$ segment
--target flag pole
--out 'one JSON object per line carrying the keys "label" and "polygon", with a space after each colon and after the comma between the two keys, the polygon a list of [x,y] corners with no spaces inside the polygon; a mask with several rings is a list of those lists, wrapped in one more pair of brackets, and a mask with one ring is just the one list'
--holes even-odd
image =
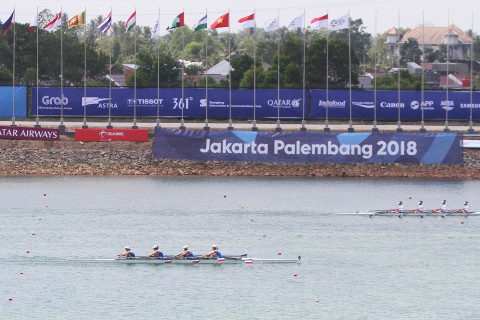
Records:
{"label": "flag pole", "polygon": [[327,8],[327,21],[326,42],[326,114],[324,132],[330,132],[328,116],[329,106],[329,36],[330,32],[329,23],[329,19],[328,17],[329,11]]}
{"label": "flag pole", "polygon": [[372,132],[374,133],[379,132],[378,128],[377,127],[377,44],[378,40],[377,27],[377,10],[375,10],[375,34],[374,55],[374,118]]}
{"label": "flag pole", "polygon": [[398,52],[398,72],[397,76],[398,88],[398,103],[397,107],[398,111],[398,123],[397,121],[398,126],[396,130],[397,134],[403,132],[403,129],[401,127],[401,66],[400,41],[400,10],[398,10],[398,38],[397,42]]}
{"label": "flag pole", "polygon": [[[181,91],[182,95],[180,104],[179,105],[181,109],[181,119],[180,130],[185,130],[186,128],[184,124],[184,71],[185,61],[184,57],[185,39],[185,34],[184,27],[179,27],[182,28],[182,53],[181,80],[181,84],[182,86]],[[181,12],[184,13],[184,7]]]}
{"label": "flag pole", "polygon": [[38,128],[42,126],[39,124],[39,117],[38,113],[39,107],[39,102],[38,97],[39,99],[39,92],[38,94],[39,88],[39,67],[38,63],[39,59],[39,50],[38,46],[39,42],[39,36],[38,17],[38,7],[37,5],[37,10],[36,17],[37,21],[36,44],[36,81],[37,85],[36,96],[36,108],[37,112],[36,117],[36,125],[35,123],[34,127]]}
{"label": "flag pole", "polygon": [[[111,88],[112,76],[111,72],[112,66],[112,50],[113,36],[111,36],[109,43],[109,90],[109,99],[108,116],[108,120],[107,129],[113,129],[113,127],[111,121],[111,107],[112,103],[111,94]],[[111,6],[110,17],[111,19],[112,17],[112,8]]]}
{"label": "flag pole", "polygon": [[61,6],[60,19],[60,23],[61,43],[61,62],[60,60],[61,68],[61,73],[60,77],[61,83],[61,97],[60,101],[61,105],[61,110],[60,123],[59,128],[61,133],[66,131],[65,130],[64,119],[63,117],[64,105],[63,82],[63,23],[62,18],[63,9]]}
{"label": "flag pole", "polygon": [[232,93],[231,95],[232,88],[231,83],[232,85],[231,72],[231,37],[230,16],[230,9],[228,9],[228,15],[229,19],[228,28],[228,47],[229,51],[228,55],[229,69],[229,124],[227,129],[232,132],[234,129],[232,122]]}
{"label": "flag pole", "polygon": [[[281,35],[281,31],[280,27],[279,26],[278,35],[278,42],[277,63],[277,126],[275,129],[276,132],[281,132],[282,130],[280,126],[280,47]],[[280,9],[278,9],[277,13],[278,25],[280,26],[279,19],[279,15]]]}
{"label": "flag pole", "polygon": [[258,129],[256,125],[256,51],[257,43],[256,45],[257,40],[256,25],[256,9],[254,9],[254,25],[253,29],[254,45],[254,49],[253,47],[254,53],[254,74],[253,93],[254,97],[253,102],[253,115],[252,128],[251,130],[255,132],[259,130]]}
{"label": "flag pole", "polygon": [[[160,111],[159,113],[160,107],[160,69],[159,71],[160,65],[159,57],[160,49],[160,39],[158,39],[157,40],[157,114],[156,125],[159,129],[161,127],[160,122]],[[158,23],[156,32],[157,31],[159,33],[160,29],[160,6],[158,9],[158,19],[157,23]],[[159,38],[159,34],[158,35],[157,33],[158,38]]]}
{"label": "flag pole", "polygon": [[448,120],[449,100],[449,59],[450,37],[449,10],[447,10],[447,53],[446,74],[447,72],[446,81],[446,94],[445,115],[445,124],[444,133],[446,133],[450,132],[450,131],[448,127]]}
{"label": "flag pole", "polygon": [[301,132],[306,132],[307,130],[305,126],[305,90],[306,84],[305,86],[306,78],[306,25],[305,10],[304,8],[303,21],[303,29],[304,27],[303,34],[303,83],[302,92],[303,96],[302,113],[302,125],[300,129]]}
{"label": "flag pole", "polygon": [[[467,133],[472,134],[474,133],[473,124],[473,56],[474,52],[473,51],[473,36],[472,38],[470,54],[470,115],[469,128],[467,132]],[[474,12],[472,9],[472,28],[471,26],[472,33],[472,37],[473,35]]]}
{"label": "flag pole", "polygon": [[85,5],[85,10],[84,21],[83,21],[85,26],[84,29],[85,34],[84,35],[84,115],[82,129],[86,129],[88,128],[86,114],[86,109],[87,103],[86,103],[87,73],[87,61],[86,57],[87,51],[87,26],[86,19],[87,15],[86,11],[86,7]]}
{"label": "flag pole", "polygon": [[15,67],[16,59],[15,61],[16,41],[16,34],[15,21],[16,15],[15,11],[15,7],[14,5],[13,20],[13,31],[14,35],[13,40],[13,66],[12,71],[13,69],[12,86],[13,94],[12,99],[13,97],[12,104],[12,121],[11,126],[16,126],[15,121]]}
{"label": "flag pole", "polygon": [[136,21],[136,6],[135,9],[135,23],[133,27],[134,31],[134,51],[135,49],[134,56],[134,109],[133,122],[132,129],[138,129],[137,122],[136,114],[137,100],[136,94],[137,84],[137,46]]}
{"label": "flag pole", "polygon": [[[420,133],[426,133],[426,130],[424,126],[425,122],[424,121],[424,108],[425,84],[425,80],[424,71],[422,67],[422,77],[421,82],[422,80],[421,89],[421,124]],[[425,63],[425,28],[424,9],[422,12],[422,62]]]}
{"label": "flag pole", "polygon": [[[209,126],[208,125],[208,106],[209,102],[208,97],[208,25],[207,23],[207,28],[205,28],[205,88],[206,92],[205,94],[206,98],[205,117],[205,123],[204,130],[206,131],[210,130]],[[208,20],[208,11],[206,8],[206,12],[207,22]]]}
{"label": "flag pole", "polygon": [[353,124],[352,119],[352,85],[351,76],[352,72],[351,59],[351,42],[350,21],[350,10],[348,13],[348,41],[349,61],[349,115],[349,123],[348,132],[354,132],[354,129],[352,125]]}

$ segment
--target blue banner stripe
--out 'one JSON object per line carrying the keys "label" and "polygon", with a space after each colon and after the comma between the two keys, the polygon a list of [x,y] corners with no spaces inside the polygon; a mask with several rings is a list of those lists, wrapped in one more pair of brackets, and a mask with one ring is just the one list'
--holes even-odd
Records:
{"label": "blue banner stripe", "polygon": [[[455,133],[440,133],[435,135],[435,138],[430,147],[425,155],[422,159],[422,163],[431,164],[438,164],[442,163],[445,158],[447,154],[451,149],[453,144],[456,140],[457,134]],[[459,152],[463,152],[461,147]]]}

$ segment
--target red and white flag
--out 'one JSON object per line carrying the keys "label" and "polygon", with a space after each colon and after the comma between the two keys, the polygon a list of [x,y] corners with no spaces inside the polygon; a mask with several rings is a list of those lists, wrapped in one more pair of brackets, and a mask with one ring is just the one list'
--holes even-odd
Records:
{"label": "red and white flag", "polygon": [[314,29],[328,28],[328,14],[321,17],[316,18],[311,21],[312,27]]}
{"label": "red and white flag", "polygon": [[255,25],[254,14],[251,14],[251,15],[244,17],[237,21],[241,24],[241,26],[242,29],[253,28]]}
{"label": "red and white flag", "polygon": [[62,21],[61,22],[61,17],[62,13],[60,11],[60,13],[56,15],[56,17],[45,26],[45,30],[51,31],[57,29],[55,28],[61,27]]}
{"label": "red and white flag", "polygon": [[36,13],[32,18],[31,22],[29,26],[30,33],[33,33],[33,27],[38,27],[38,16]]}

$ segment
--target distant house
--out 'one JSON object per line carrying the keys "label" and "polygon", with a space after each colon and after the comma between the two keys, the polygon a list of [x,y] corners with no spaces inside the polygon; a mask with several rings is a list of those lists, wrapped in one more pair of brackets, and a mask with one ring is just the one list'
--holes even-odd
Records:
{"label": "distant house", "polygon": [[[226,80],[228,75],[229,75],[230,70],[230,63],[226,60],[222,60],[217,64],[210,68],[207,72],[208,76],[213,78],[217,83],[221,80]],[[232,68],[231,68],[232,71],[234,69]]]}
{"label": "distant house", "polygon": [[139,66],[134,64],[122,64],[124,68],[124,75],[125,83],[134,73],[136,71],[134,70],[139,68]]}
{"label": "distant house", "polygon": [[449,49],[449,55],[450,59],[461,59],[466,56],[470,56],[472,40],[470,36],[454,24],[453,24],[448,27],[426,27],[420,26],[414,29],[408,31],[402,35],[397,28],[390,29],[387,33],[387,40],[386,42],[388,49],[387,55],[390,57],[399,55],[399,49],[408,39],[413,38],[418,42],[420,48],[439,50],[448,45]]}

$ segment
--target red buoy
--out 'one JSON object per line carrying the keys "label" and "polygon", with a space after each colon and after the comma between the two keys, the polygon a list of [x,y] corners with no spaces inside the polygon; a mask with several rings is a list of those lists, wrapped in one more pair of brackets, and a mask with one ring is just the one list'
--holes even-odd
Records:
{"label": "red buoy", "polygon": [[39,221],[43,219],[42,218],[38,218]]}
{"label": "red buoy", "polygon": [[294,273],[293,276],[296,277],[297,277],[297,273]]}
{"label": "red buoy", "polygon": [[18,273],[21,275],[23,275],[23,272]]}
{"label": "red buoy", "polygon": [[320,300],[315,300],[316,303],[320,302],[318,301]]}
{"label": "red buoy", "polygon": [[255,219],[251,219],[249,220],[253,222],[254,220]]}
{"label": "red buoy", "polygon": [[461,224],[464,224],[463,220],[462,222],[461,220]]}
{"label": "red buoy", "polygon": [[44,193],[44,196],[46,196],[46,193]]}
{"label": "red buoy", "polygon": [[263,237],[266,237],[266,235],[263,235]]}
{"label": "red buoy", "polygon": [[11,297],[7,300],[12,301],[13,299]]}
{"label": "red buoy", "polygon": [[27,249],[26,253],[30,253],[29,249],[28,251]]}
{"label": "red buoy", "polygon": [[224,195],[224,199],[225,198],[228,196]]}
{"label": "red buoy", "polygon": [[278,255],[281,255],[281,252],[278,252]]}
{"label": "red buoy", "polygon": [[32,233],[32,236],[35,236],[35,233]]}

